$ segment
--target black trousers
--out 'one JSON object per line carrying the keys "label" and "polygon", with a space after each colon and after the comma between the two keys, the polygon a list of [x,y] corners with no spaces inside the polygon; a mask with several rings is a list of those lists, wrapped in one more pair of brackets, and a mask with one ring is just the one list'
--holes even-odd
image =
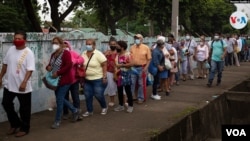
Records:
{"label": "black trousers", "polygon": [[[23,131],[28,133],[30,128],[31,110],[31,92],[23,94],[11,92],[8,89],[4,88],[3,94],[3,98],[2,103],[3,107],[7,114],[8,120],[10,123],[11,128],[20,128],[20,131]],[[20,104],[19,112],[20,114],[20,119],[17,112],[15,111],[14,102],[13,102],[16,96]]]}
{"label": "black trousers", "polygon": [[118,95],[119,105],[123,106],[123,99],[124,93],[123,92],[123,88],[125,88],[125,93],[126,91],[128,105],[132,107],[133,105],[133,99],[132,95],[131,86],[130,85],[126,85],[124,86],[119,86],[117,87],[118,91]]}

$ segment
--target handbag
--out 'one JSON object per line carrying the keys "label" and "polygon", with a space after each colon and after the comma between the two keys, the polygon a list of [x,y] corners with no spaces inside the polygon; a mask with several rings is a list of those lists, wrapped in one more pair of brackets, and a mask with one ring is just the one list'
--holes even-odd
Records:
{"label": "handbag", "polygon": [[84,93],[84,80],[86,75],[86,71],[88,67],[90,61],[94,53],[92,53],[87,63],[86,68],[84,68],[84,65],[78,65],[76,71],[76,76],[79,80],[79,86],[80,84],[79,90],[79,94],[83,95]]}
{"label": "handbag", "polygon": [[48,89],[55,90],[56,90],[59,82],[59,77],[55,78],[52,77],[52,71],[48,71],[50,72],[47,72],[45,76],[44,76],[42,80],[45,85]]}
{"label": "handbag", "polygon": [[210,69],[210,65],[206,60],[205,65],[206,70],[207,69]]}
{"label": "handbag", "polygon": [[169,59],[165,59],[165,66],[167,70],[168,70],[172,69],[172,65]]}
{"label": "handbag", "polygon": [[86,76],[86,72],[84,68],[84,65],[80,64],[82,65],[77,65],[76,70],[76,76],[75,74],[76,78],[84,78]]}
{"label": "handbag", "polygon": [[148,68],[149,73],[151,73],[154,77],[156,75],[158,71],[157,67],[154,66],[153,61],[151,61]]}

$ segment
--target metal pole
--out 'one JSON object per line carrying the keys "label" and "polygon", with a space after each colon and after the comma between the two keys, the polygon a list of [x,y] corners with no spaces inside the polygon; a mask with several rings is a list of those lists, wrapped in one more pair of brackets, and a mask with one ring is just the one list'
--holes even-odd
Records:
{"label": "metal pole", "polygon": [[178,39],[177,35],[178,37],[178,23],[179,9],[179,0],[172,0],[172,16],[171,20],[172,18],[171,25],[171,31],[175,37],[177,39]]}

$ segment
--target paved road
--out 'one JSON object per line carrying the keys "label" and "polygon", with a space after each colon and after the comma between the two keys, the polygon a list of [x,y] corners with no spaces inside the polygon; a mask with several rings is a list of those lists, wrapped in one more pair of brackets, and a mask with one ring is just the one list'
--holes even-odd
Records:
{"label": "paved road", "polygon": [[[135,104],[134,113],[118,112],[114,112],[112,108],[109,108],[108,114],[104,116],[100,114],[100,107],[95,100],[94,111],[94,115],[90,117],[85,118],[81,121],[75,123],[65,120],[62,123],[60,128],[53,130],[49,128],[53,121],[55,112],[56,111],[45,111],[38,113],[32,115],[30,134],[21,138],[16,138],[13,136],[8,136],[4,134],[9,127],[7,122],[0,123],[0,141],[141,141],[148,140],[153,134],[157,134],[173,125],[189,112],[204,106],[209,101],[213,100],[215,96],[221,94],[225,91],[244,80],[250,77],[249,71],[250,69],[250,62],[244,62],[241,67],[233,67],[225,68],[223,75],[223,80],[221,86],[212,86],[212,88],[207,88],[206,86],[207,80],[202,80],[198,79],[194,80],[189,80],[185,82],[181,82],[181,86],[174,86],[170,96],[166,96],[162,92],[162,100],[158,101],[155,101],[149,98],[146,103],[139,105]],[[86,109],[84,100],[81,105],[84,111]],[[148,86],[148,97],[151,93],[151,88]]]}

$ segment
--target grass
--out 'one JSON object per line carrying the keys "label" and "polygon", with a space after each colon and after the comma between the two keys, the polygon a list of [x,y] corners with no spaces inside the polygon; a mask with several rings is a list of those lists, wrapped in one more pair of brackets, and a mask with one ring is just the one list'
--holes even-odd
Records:
{"label": "grass", "polygon": [[178,119],[183,117],[197,110],[197,108],[192,106],[190,107],[188,107],[184,109],[184,110],[179,113],[175,115],[174,116],[175,119]]}
{"label": "grass", "polygon": [[161,129],[157,129],[154,128],[150,129],[149,130],[147,133],[148,133],[150,137],[154,137],[159,135],[161,133],[160,130]]}

